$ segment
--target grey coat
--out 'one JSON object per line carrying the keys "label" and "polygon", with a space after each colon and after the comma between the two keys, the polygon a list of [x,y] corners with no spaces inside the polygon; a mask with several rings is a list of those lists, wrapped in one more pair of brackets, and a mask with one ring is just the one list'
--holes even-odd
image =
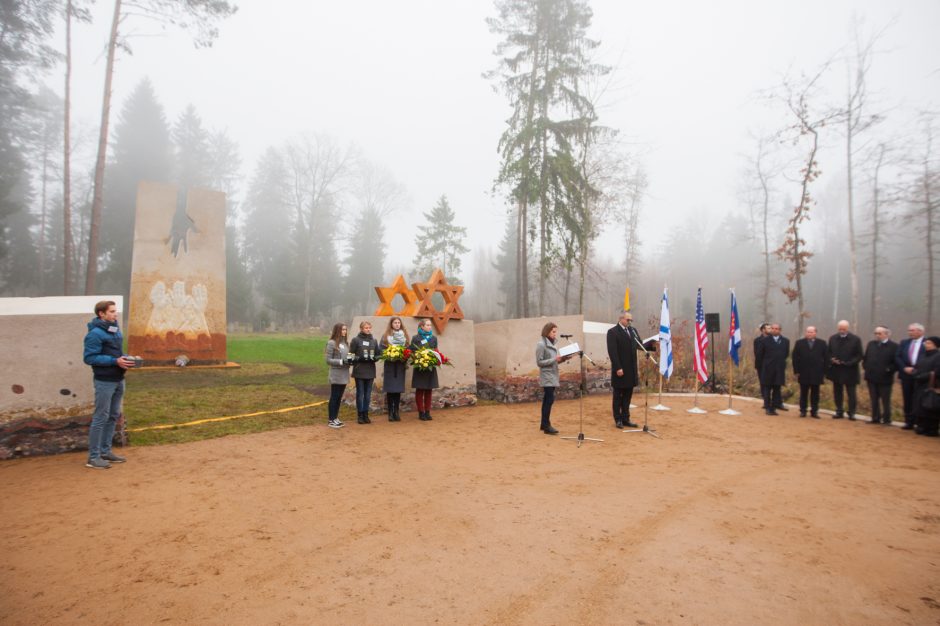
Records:
{"label": "grey coat", "polygon": [[[385,361],[383,364],[383,389],[385,393],[403,393],[405,390],[405,384],[406,364],[403,362],[391,362]],[[384,352],[389,344],[387,336],[383,336],[380,345],[380,352]]]}
{"label": "grey coat", "polygon": [[330,366],[329,375],[329,380],[330,384],[348,384],[350,375],[347,359],[348,347],[346,343],[340,343],[337,348],[334,340],[329,340],[326,345],[325,354],[326,362]]}
{"label": "grey coat", "polygon": [[559,366],[557,361],[558,351],[555,345],[547,337],[542,337],[537,344],[535,354],[536,361],[539,368],[539,382],[541,387],[556,387],[560,386]]}

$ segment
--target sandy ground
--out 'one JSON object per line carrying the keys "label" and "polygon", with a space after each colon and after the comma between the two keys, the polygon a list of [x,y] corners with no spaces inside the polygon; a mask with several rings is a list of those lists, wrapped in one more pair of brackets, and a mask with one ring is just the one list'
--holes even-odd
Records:
{"label": "sandy ground", "polygon": [[[608,397],[586,400],[585,433],[606,440],[581,446],[538,432],[537,405],[490,406],[440,411],[426,424],[409,412],[401,423],[349,424],[339,432],[317,425],[182,445],[126,449],[130,462],[103,472],[84,468],[81,454],[0,462],[0,623],[426,624],[940,624],[940,441],[861,422],[799,419],[793,410],[776,418],[761,415],[756,404],[736,403],[746,414],[733,418],[714,413],[727,403],[717,398],[704,401],[708,416],[688,415],[688,399],[666,398],[673,411],[649,414],[662,439],[616,431],[608,417]],[[554,422],[566,435],[578,433],[578,402],[556,403]]]}

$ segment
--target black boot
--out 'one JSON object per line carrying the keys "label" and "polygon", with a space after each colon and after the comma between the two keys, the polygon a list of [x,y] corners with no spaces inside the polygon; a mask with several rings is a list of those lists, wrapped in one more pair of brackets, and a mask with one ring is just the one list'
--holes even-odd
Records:
{"label": "black boot", "polygon": [[364,424],[368,423],[366,420],[365,415],[362,411],[358,413],[357,422],[359,424]]}
{"label": "black boot", "polygon": [[394,409],[393,405],[391,401],[390,400],[387,404],[387,411],[388,421],[391,422],[395,421],[394,416]]}
{"label": "black boot", "polygon": [[428,421],[432,420],[432,417],[430,411],[428,411],[425,413],[426,421]]}
{"label": "black boot", "polygon": [[369,413],[370,412],[366,411],[363,413],[364,423],[367,424],[371,424],[371,421],[369,417]]}

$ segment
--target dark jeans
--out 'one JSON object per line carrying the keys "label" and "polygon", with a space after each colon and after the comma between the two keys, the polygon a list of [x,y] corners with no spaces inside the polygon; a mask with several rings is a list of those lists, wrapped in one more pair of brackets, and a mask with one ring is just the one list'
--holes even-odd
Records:
{"label": "dark jeans", "polygon": [[903,408],[905,423],[912,425],[914,424],[914,411],[913,402],[915,386],[915,381],[912,379],[906,379],[902,378],[901,383],[903,402]]}
{"label": "dark jeans", "polygon": [[357,411],[360,413],[368,413],[370,409],[371,399],[371,395],[374,379],[370,378],[355,378],[356,388],[356,399]]}
{"label": "dark jeans", "polygon": [[613,394],[612,399],[612,408],[614,421],[628,422],[630,418],[630,405],[634,389],[633,387],[622,388],[612,387]]}
{"label": "dark jeans", "polygon": [[762,390],[765,409],[777,408],[782,407],[781,390],[781,385],[762,385]]}
{"label": "dark jeans", "polygon": [[541,422],[540,429],[543,430],[551,426],[550,419],[551,409],[555,399],[556,387],[543,387],[543,397],[541,409]]}
{"label": "dark jeans", "polygon": [[800,383],[799,408],[801,414],[807,413],[807,400],[809,399],[810,412],[814,416],[818,414],[820,394],[820,385],[805,385]]}
{"label": "dark jeans", "polygon": [[338,418],[341,402],[346,386],[345,384],[331,384],[331,388],[328,409],[328,416],[331,421]]}
{"label": "dark jeans", "polygon": [[857,385],[833,382],[833,393],[836,410],[836,414],[841,416],[843,413],[843,387],[848,398],[847,412],[849,416],[854,416],[856,411],[857,399]]}
{"label": "dark jeans", "polygon": [[883,421],[886,423],[891,423],[891,404],[892,384],[876,384],[868,381],[868,388],[871,405],[871,416],[873,422]]}
{"label": "dark jeans", "polygon": [[432,399],[432,389],[415,389],[415,397],[416,407],[419,413],[429,413],[431,409]]}

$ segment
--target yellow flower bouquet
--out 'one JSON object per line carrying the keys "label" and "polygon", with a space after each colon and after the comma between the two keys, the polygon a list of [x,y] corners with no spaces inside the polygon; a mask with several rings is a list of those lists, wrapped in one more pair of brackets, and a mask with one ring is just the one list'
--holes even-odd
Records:
{"label": "yellow flower bouquet", "polygon": [[446,365],[453,366],[449,359],[440,352],[427,348],[421,348],[412,352],[410,356],[409,362],[416,371],[430,371],[442,365]]}

